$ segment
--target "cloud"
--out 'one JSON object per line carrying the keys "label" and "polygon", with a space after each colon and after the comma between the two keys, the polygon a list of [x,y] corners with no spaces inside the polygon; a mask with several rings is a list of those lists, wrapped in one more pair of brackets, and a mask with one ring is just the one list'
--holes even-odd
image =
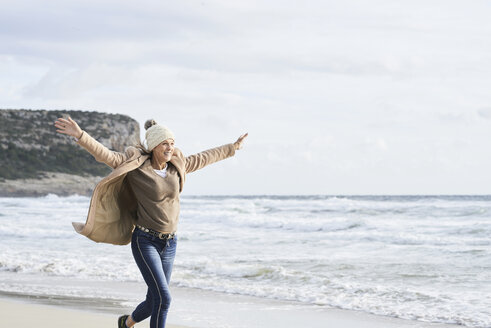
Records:
{"label": "cloud", "polygon": [[131,73],[124,70],[120,67],[116,67],[103,64],[95,64],[79,69],[71,69],[57,66],[53,66],[37,83],[24,87],[24,97],[47,98],[66,98],[82,96],[88,92],[92,92],[100,88],[108,88],[115,87],[126,84],[131,77]]}
{"label": "cloud", "polygon": [[477,110],[479,116],[482,118],[489,120],[491,120],[491,107],[484,107],[486,108],[481,108]]}
{"label": "cloud", "polygon": [[[45,59],[71,66],[84,65],[99,61],[124,64],[151,63],[162,63],[189,68],[244,72],[255,72],[286,73],[297,71],[307,71],[313,74],[369,75],[400,76],[426,73],[430,67],[441,67],[447,57],[428,58],[428,53],[434,55],[436,51],[448,54],[445,48],[455,43],[435,45],[434,40],[421,37],[421,31],[402,31],[380,22],[390,21],[404,27],[412,15],[392,6],[392,15],[376,6],[366,6],[357,1],[341,6],[333,3],[299,6],[293,2],[279,3],[229,4],[219,1],[202,2],[186,1],[175,3],[118,1],[108,0],[98,2],[92,1],[69,1],[56,6],[32,1],[11,2],[0,11],[0,52],[19,55],[34,54]],[[442,71],[455,67],[455,63],[449,62]],[[409,49],[408,41],[411,45],[417,49]]]}
{"label": "cloud", "polygon": [[[486,175],[491,159],[484,151],[491,136],[487,124],[481,124],[476,118],[491,119],[491,107],[478,107],[491,101],[487,86],[491,84],[489,61],[491,26],[483,3],[439,0],[430,3],[420,0],[405,3],[383,0],[316,1],[304,2],[285,0],[235,2],[219,0],[165,2],[159,1],[96,0],[52,2],[4,0],[0,13],[0,97],[2,107],[63,108],[93,109],[127,114],[142,122],[151,117],[168,125],[179,134],[179,143],[189,152],[233,140],[242,132],[249,131],[248,149],[237,157],[252,166],[259,160],[274,174],[298,171],[298,161],[308,163],[311,176],[349,178],[341,190],[356,192],[360,182],[352,176],[372,176],[374,181],[387,181],[385,174],[397,169],[398,182],[411,181],[413,177],[399,172],[444,172],[444,164],[455,170],[446,180],[453,180],[461,168],[452,164],[460,157],[476,164],[472,174]],[[437,146],[438,139],[460,140],[465,137],[466,147]],[[244,177],[256,186],[264,183],[252,174]],[[311,185],[305,188],[305,193],[326,192]],[[328,192],[336,193],[339,187],[331,184]],[[279,182],[273,179],[269,185],[272,191]],[[467,150],[466,156],[460,156],[461,149]],[[278,174],[284,183],[286,174]]]}

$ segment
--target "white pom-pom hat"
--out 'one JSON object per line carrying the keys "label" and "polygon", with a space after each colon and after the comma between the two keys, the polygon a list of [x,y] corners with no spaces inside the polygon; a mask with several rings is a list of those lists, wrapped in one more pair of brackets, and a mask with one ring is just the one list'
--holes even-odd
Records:
{"label": "white pom-pom hat", "polygon": [[145,124],[146,130],[147,128],[145,138],[146,138],[147,150],[151,151],[163,141],[169,139],[175,140],[174,135],[171,130],[164,126],[158,124],[152,120],[150,124],[153,124],[149,127],[147,127],[147,123]]}

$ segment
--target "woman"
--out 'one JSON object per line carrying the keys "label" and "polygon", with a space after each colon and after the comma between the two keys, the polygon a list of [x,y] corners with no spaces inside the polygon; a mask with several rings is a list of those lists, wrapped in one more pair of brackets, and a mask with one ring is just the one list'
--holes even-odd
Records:
{"label": "woman", "polygon": [[234,155],[236,150],[240,149],[247,133],[239,137],[236,142],[186,157],[174,146],[175,137],[169,129],[150,120],[145,123],[147,148],[142,146],[130,147],[123,153],[111,151],[83,131],[74,120],[69,118],[59,118],[55,123],[58,132],[77,138],[77,143],[91,153],[97,161],[102,162],[113,168],[112,172],[97,184],[92,196],[86,223],[73,223],[76,231],[95,241],[116,244],[126,244],[130,242],[134,259],[148,287],[145,301],[138,305],[131,315],[121,316],[118,320],[118,328],[128,328],[150,316],[150,328],[164,328],[171,299],[169,285],[177,242],[176,234],[179,210],[179,196],[186,178],[186,174],[202,168],[207,165]]}

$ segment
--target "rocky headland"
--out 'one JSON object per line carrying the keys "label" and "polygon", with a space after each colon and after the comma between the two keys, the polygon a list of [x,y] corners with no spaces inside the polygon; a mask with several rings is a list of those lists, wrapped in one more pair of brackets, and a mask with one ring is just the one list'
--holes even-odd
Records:
{"label": "rocky headland", "polygon": [[96,162],[90,154],[76,144],[74,138],[57,133],[53,124],[58,117],[72,117],[85,130],[92,136],[110,149],[117,151],[123,151],[128,146],[137,144],[139,140],[139,124],[133,119],[124,115],[82,111],[46,110],[24,110],[0,109],[0,196],[41,196],[49,194],[64,195],[76,194],[83,195],[90,195],[95,185],[102,178],[112,170],[104,164]]}

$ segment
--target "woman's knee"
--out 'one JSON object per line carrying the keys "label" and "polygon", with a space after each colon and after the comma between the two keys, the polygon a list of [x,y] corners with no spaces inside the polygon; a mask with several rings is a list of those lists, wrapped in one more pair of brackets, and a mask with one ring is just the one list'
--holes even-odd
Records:
{"label": "woman's knee", "polygon": [[160,289],[158,295],[153,295],[153,307],[158,306],[167,309],[169,308],[172,300],[172,298],[168,290],[162,289],[161,291]]}

